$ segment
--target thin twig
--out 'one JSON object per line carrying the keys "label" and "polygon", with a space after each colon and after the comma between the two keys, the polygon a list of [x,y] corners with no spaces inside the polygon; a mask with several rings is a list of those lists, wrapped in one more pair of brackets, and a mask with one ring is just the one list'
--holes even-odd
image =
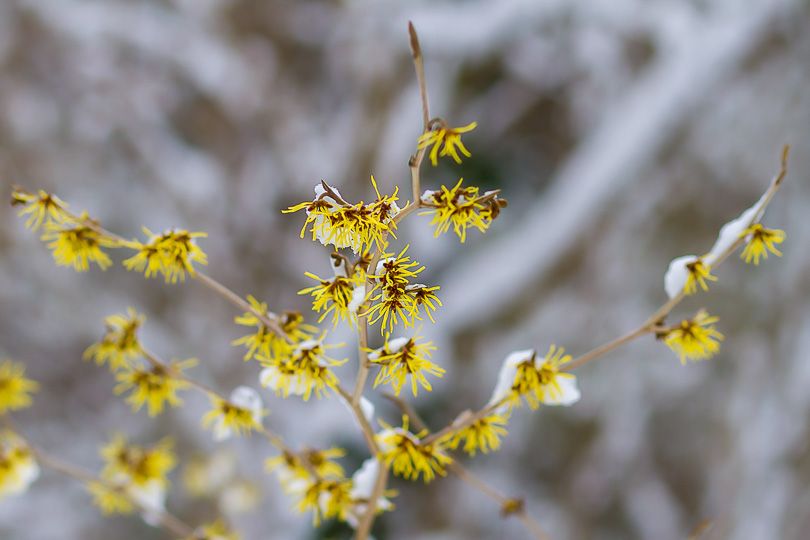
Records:
{"label": "thin twig", "polygon": [[[430,121],[429,100],[424,69],[424,60],[419,42],[418,37],[412,22],[409,22],[408,27],[410,39],[410,43],[417,80],[419,88],[423,125],[423,133],[429,132],[430,127]],[[420,201],[421,193],[420,168],[426,149],[424,148],[416,152],[409,162],[411,173],[413,198],[414,202]]]}
{"label": "thin twig", "polygon": [[550,540],[549,536],[538,522],[534,519],[526,512],[523,500],[508,497],[500,493],[470,471],[455,461],[448,465],[448,469],[463,481],[467,483],[498,503],[504,516],[513,515],[517,517],[536,540]]}

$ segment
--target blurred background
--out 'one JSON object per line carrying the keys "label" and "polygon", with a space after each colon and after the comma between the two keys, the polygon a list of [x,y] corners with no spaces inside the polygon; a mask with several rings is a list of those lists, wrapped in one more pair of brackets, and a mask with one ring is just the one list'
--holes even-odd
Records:
{"label": "blurred background", "polygon": [[[715,526],[701,538],[804,539],[810,530],[810,301],[810,218],[810,2],[800,0],[505,0],[495,1],[9,0],[0,3],[0,182],[5,199],[12,183],[48,189],[126,237],[174,226],[207,232],[208,272],[242,294],[252,293],[277,310],[310,308],[295,292],[308,284],[302,272],[329,273],[327,250],[297,236],[303,216],[281,216],[280,209],[311,197],[312,185],[324,178],[351,200],[369,199],[371,173],[384,190],[410,194],[407,162],[421,128],[418,93],[408,46],[407,21],[412,19],[422,39],[432,111],[453,125],[480,124],[465,140],[474,155],[461,166],[425,167],[424,188],[453,183],[460,177],[485,189],[501,188],[510,205],[485,236],[474,232],[462,246],[452,234],[435,240],[424,216],[407,221],[398,236],[427,267],[425,281],[440,284],[445,307],[424,331],[441,347],[434,359],[449,371],[430,394],[420,394],[414,404],[434,428],[487,401],[503,358],[512,350],[561,344],[577,355],[636,326],[664,301],[663,274],[672,257],[709,250],[719,227],[756,201],[776,171],[781,145],[793,144],[788,178],[765,218],[766,224],[788,231],[784,257],[753,267],[732,258],[711,291],[683,304],[675,318],[704,306],[719,315],[726,341],[716,359],[683,367],[669,349],[647,337],[578,371],[583,398],[575,407],[515,413],[503,449],[468,465],[504,493],[525,498],[528,510],[558,539],[685,539],[708,518]],[[0,355],[24,361],[42,385],[34,406],[17,417],[35,443],[87,468],[100,468],[97,447],[118,429],[144,444],[172,435],[184,459],[225,449],[233,455],[230,485],[241,486],[231,498],[193,498],[175,473],[168,509],[195,524],[223,513],[248,540],[348,538],[347,530],[328,523],[315,531],[261,466],[272,452],[258,437],[215,445],[198,426],[208,400],[187,392],[185,406],[151,420],[113,395],[110,372],[81,361],[82,351],[101,336],[104,316],[133,306],[148,316],[143,340],[164,358],[200,358],[195,375],[224,392],[243,382],[257,387],[258,367],[228,343],[241,334],[230,306],[193,282],[172,286],[115,268],[81,274],[54,265],[47,250],[6,204],[0,206]],[[501,519],[496,505],[450,476],[426,487],[395,480],[397,510],[378,519],[377,539],[526,539],[520,522]],[[102,518],[76,482],[46,471],[24,497],[0,502],[0,538],[9,540],[166,538],[134,517]],[[332,401],[281,400],[264,391],[271,426],[296,446],[337,444],[350,449],[345,464],[352,471],[367,455],[350,417]],[[353,380],[353,335],[340,329],[350,361],[339,375]],[[375,394],[379,415],[394,422],[399,413]],[[254,509],[243,512],[245,493],[261,497]]]}

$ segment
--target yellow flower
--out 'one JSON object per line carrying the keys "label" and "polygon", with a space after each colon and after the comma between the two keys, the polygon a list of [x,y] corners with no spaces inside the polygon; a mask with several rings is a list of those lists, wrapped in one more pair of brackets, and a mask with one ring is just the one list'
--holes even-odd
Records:
{"label": "yellow flower", "polygon": [[22,494],[39,476],[39,468],[30,449],[26,445],[24,440],[11,431],[1,431],[0,436],[0,499],[7,496]]}
{"label": "yellow flower", "polygon": [[176,466],[176,460],[173,450],[173,441],[168,438],[163,439],[154,446],[150,448],[133,445],[129,445],[125,437],[119,434],[114,436],[112,440],[102,448],[100,453],[105,462],[105,466],[101,474],[101,478],[106,481],[122,485],[132,484],[141,487],[154,483],[164,488],[168,485],[168,473]]}
{"label": "yellow flower", "polygon": [[134,412],[138,412],[146,403],[149,416],[155,416],[163,411],[165,404],[175,407],[181,405],[182,401],[177,395],[178,391],[187,389],[190,385],[183,377],[182,371],[196,365],[198,360],[192,358],[181,362],[173,363],[167,369],[160,365],[151,366],[147,368],[138,367],[132,368],[124,368],[116,374],[117,385],[113,391],[118,394],[133,390],[126,400],[131,406]]}
{"label": "yellow flower", "polygon": [[485,453],[498,450],[500,447],[502,437],[507,435],[507,431],[505,427],[507,424],[507,416],[496,413],[485,417],[476,421],[471,425],[449,436],[446,443],[448,447],[454,450],[464,441],[463,450],[471,456],[475,455],[479,450]]}
{"label": "yellow flower", "polygon": [[66,210],[67,204],[56,196],[39,189],[37,194],[28,193],[20,188],[15,186],[12,192],[12,198],[11,202],[12,206],[23,206],[18,213],[19,216],[28,216],[25,225],[29,229],[36,230],[44,223],[60,223],[70,218]]}
{"label": "yellow flower", "polygon": [[720,349],[720,342],[725,338],[714,326],[719,319],[715,316],[711,316],[706,312],[701,310],[694,318],[681,321],[679,325],[659,331],[658,337],[663,340],[667,346],[679,355],[681,363],[685,364],[687,360],[701,360],[708,359],[715,355]]}
{"label": "yellow flower", "polygon": [[321,520],[335,518],[345,522],[354,504],[354,500],[351,496],[352,484],[351,480],[334,480],[310,479],[301,493],[301,498],[296,506],[297,510],[302,513],[313,510],[313,524],[316,526],[320,524]]}
{"label": "yellow flower", "polygon": [[696,294],[698,286],[704,291],[708,291],[708,286],[707,281],[717,281],[717,277],[711,274],[711,267],[705,264],[700,258],[692,262],[687,264],[686,267],[688,274],[684,287],[684,291],[687,295]]}
{"label": "yellow flower", "polygon": [[16,363],[9,360],[4,360],[0,365],[0,414],[10,411],[22,409],[30,406],[32,402],[31,393],[35,392],[39,386],[37,382],[25,377],[25,365],[21,363]]}
{"label": "yellow flower", "polygon": [[93,498],[94,503],[105,515],[118,514],[129,514],[135,511],[135,507],[132,500],[128,495],[123,487],[110,486],[102,482],[90,482],[85,486]]}
{"label": "yellow flower", "polygon": [[427,434],[427,430],[415,434],[408,432],[409,420],[407,416],[403,416],[403,424],[401,428],[394,428],[380,421],[385,429],[375,436],[381,449],[381,456],[387,465],[391,466],[395,475],[411,480],[417,480],[421,475],[425,483],[432,481],[437,474],[443,477],[446,473],[445,466],[452,463],[452,458],[444,453],[440,443],[424,444],[419,439]]}
{"label": "yellow flower", "polygon": [[85,350],[83,357],[87,359],[93,359],[98,366],[108,362],[112,371],[129,366],[130,361],[138,357],[143,353],[137,333],[145,321],[145,317],[139,314],[132,308],[128,308],[127,313],[111,315],[105,318],[106,331],[102,339]]}
{"label": "yellow flower", "polygon": [[786,235],[784,231],[777,229],[768,229],[757,223],[744,230],[740,237],[747,239],[747,243],[741,254],[746,263],[754,262],[755,266],[759,264],[761,258],[767,259],[769,251],[777,256],[782,256],[781,251],[775,246],[785,241]]}
{"label": "yellow flower", "polygon": [[459,179],[456,185],[450,189],[443,185],[440,191],[426,191],[421,198],[421,205],[428,208],[419,215],[433,215],[430,225],[435,227],[434,237],[447,232],[452,227],[462,243],[466,241],[467,232],[468,228],[474,228],[483,233],[487,230],[491,223],[500,213],[501,208],[505,207],[507,202],[498,196],[498,191],[491,191],[479,196],[479,188],[470,186],[462,187],[463,179]]}
{"label": "yellow flower", "polygon": [[381,286],[407,285],[411,278],[418,276],[426,268],[417,262],[410,259],[410,256],[405,255],[410,245],[406,245],[396,257],[392,252],[384,254],[377,266],[376,275],[372,277],[378,280]]}
{"label": "yellow flower", "polygon": [[235,532],[228,528],[226,524],[221,519],[214,522],[203,526],[193,534],[184,540],[240,540],[240,536]]}
{"label": "yellow flower", "polygon": [[318,399],[323,397],[329,389],[333,389],[339,384],[339,380],[330,368],[344,364],[348,359],[337,360],[327,355],[326,350],[342,345],[323,345],[324,334],[317,340],[308,340],[298,344],[290,358],[281,361],[261,356],[256,356],[264,367],[260,375],[260,381],[262,386],[270,388],[285,398],[292,394],[301,396],[306,402],[314,393]]}
{"label": "yellow flower", "polygon": [[498,383],[490,401],[492,405],[502,403],[509,407],[519,406],[522,397],[533,410],[541,404],[552,405],[571,405],[581,398],[574,374],[562,372],[560,367],[571,360],[571,356],[564,353],[564,349],[552,344],[545,357],[539,357],[534,350],[517,351],[506,358],[499,374]]}
{"label": "yellow flower", "polygon": [[118,243],[102,234],[88,224],[91,218],[84,212],[79,219],[79,224],[71,224],[64,222],[48,221],[45,226],[46,231],[42,236],[42,240],[48,242],[47,247],[52,250],[54,259],[57,265],[73,267],[77,272],[84,272],[89,270],[91,261],[95,263],[103,270],[109,267],[112,263],[111,259],[101,248],[106,247],[116,247]]}
{"label": "yellow flower", "polygon": [[406,291],[413,301],[413,310],[416,314],[421,307],[430,320],[435,323],[432,312],[436,311],[438,306],[443,306],[435,291],[440,290],[440,286],[428,286],[421,284],[406,285]]}
{"label": "yellow flower", "polygon": [[373,325],[381,321],[380,334],[391,333],[394,327],[401,322],[406,327],[411,327],[416,320],[421,320],[418,315],[413,297],[408,292],[405,285],[389,285],[381,288],[377,294],[371,298],[373,305],[363,314],[369,318],[369,324]]}
{"label": "yellow flower", "polygon": [[431,130],[424,133],[418,138],[418,144],[417,148],[421,150],[431,146],[433,147],[429,154],[431,162],[435,167],[438,163],[438,157],[451,156],[456,163],[460,164],[462,160],[458,152],[460,151],[465,157],[471,157],[470,153],[464,145],[461,139],[461,134],[469,132],[477,127],[477,123],[473,122],[463,127],[451,128],[447,127],[443,121],[433,121],[436,126]]}
{"label": "yellow flower", "polygon": [[442,377],[446,370],[428,360],[432,353],[437,348],[430,342],[420,342],[418,337],[408,339],[400,338],[387,341],[381,349],[371,352],[368,359],[374,363],[378,364],[381,368],[374,382],[374,387],[383,384],[390,384],[397,396],[406,381],[410,376],[411,388],[414,396],[418,395],[418,387],[422,386],[426,391],[431,391],[432,387],[425,374]]}
{"label": "yellow flower", "polygon": [[129,246],[139,252],[123,262],[128,270],[134,270],[138,272],[144,272],[146,279],[161,273],[167,283],[174,283],[185,280],[186,274],[195,275],[194,263],[207,265],[207,256],[196,243],[196,239],[207,237],[207,233],[199,232],[190,232],[180,229],[170,230],[158,235],[144,227],[143,232],[150,239],[145,243],[134,241]]}
{"label": "yellow flower", "polygon": [[345,449],[333,447],[325,450],[316,450],[312,449],[304,451],[299,454],[293,454],[285,452],[272,458],[268,458],[265,462],[265,467],[268,472],[275,472],[278,476],[280,482],[285,489],[290,489],[296,480],[309,479],[313,472],[317,477],[325,479],[341,479],[345,475],[343,467],[334,460],[344,457],[346,453]]}
{"label": "yellow flower", "polygon": [[342,320],[347,322],[353,326],[356,320],[356,310],[355,289],[362,288],[363,298],[365,290],[363,286],[365,282],[365,275],[360,271],[350,277],[338,275],[330,279],[321,278],[311,272],[305,272],[306,276],[319,282],[320,284],[299,290],[298,295],[308,294],[313,297],[312,310],[318,313],[322,313],[317,322],[322,322],[331,312],[333,325],[337,326],[338,322]]}
{"label": "yellow flower", "polygon": [[368,204],[362,202],[351,204],[344,200],[337,189],[323,182],[315,187],[316,196],[314,200],[289,207],[281,212],[289,213],[305,210],[308,216],[301,230],[301,239],[305,234],[307,226],[311,224],[310,232],[313,241],[318,241],[325,245],[332,245],[337,249],[348,247],[355,253],[362,253],[373,249],[383,249],[386,243],[385,236],[392,233],[396,228],[394,217],[400,211],[396,203],[398,199],[398,187],[391,196],[382,196],[377,188],[373,175],[371,181],[377,196],[376,200]]}
{"label": "yellow flower", "polygon": [[205,414],[202,420],[203,427],[213,429],[215,440],[223,440],[229,438],[231,434],[244,435],[261,428],[262,419],[265,414],[260,398],[257,392],[251,388],[244,386],[240,386],[233,391],[228,401],[217,396],[211,396],[213,409]]}
{"label": "yellow flower", "polygon": [[296,312],[285,312],[279,318],[279,324],[284,332],[281,336],[277,335],[256,315],[256,311],[267,318],[269,314],[267,303],[258,301],[255,297],[248,295],[247,300],[255,312],[250,311],[234,318],[234,322],[238,325],[255,328],[255,332],[234,340],[231,344],[235,346],[241,345],[246,347],[247,351],[243,357],[245,361],[255,358],[258,353],[266,358],[281,359],[287,358],[291,354],[295,344],[311,338],[319,330],[315,327],[304,323],[303,315]]}
{"label": "yellow flower", "polygon": [[406,328],[412,326],[415,321],[422,320],[419,313],[421,307],[432,321],[435,322],[431,312],[442,304],[435,293],[441,287],[437,286],[428,287],[422,284],[409,284],[410,279],[419,275],[425,268],[405,255],[409,246],[405,247],[397,256],[386,253],[378,263],[375,275],[371,276],[376,283],[370,295],[371,307],[361,315],[369,317],[369,324],[375,324],[381,320],[381,334],[390,333],[401,321]]}

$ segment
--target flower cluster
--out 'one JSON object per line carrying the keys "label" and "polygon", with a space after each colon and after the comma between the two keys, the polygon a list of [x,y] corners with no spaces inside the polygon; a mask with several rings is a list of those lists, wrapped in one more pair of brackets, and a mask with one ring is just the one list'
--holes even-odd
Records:
{"label": "flower cluster", "polygon": [[522,397],[533,410],[541,404],[552,405],[571,405],[579,400],[580,394],[573,374],[563,372],[560,367],[570,361],[572,356],[565,354],[563,348],[551,345],[545,357],[539,357],[534,350],[527,350],[514,352],[507,356],[500,370],[497,383],[489,404],[501,411],[520,405]]}
{"label": "flower cluster", "polygon": [[451,457],[445,453],[441,443],[424,444],[420,439],[427,434],[426,430],[414,434],[409,431],[409,420],[408,416],[403,416],[402,427],[395,428],[380,420],[384,430],[375,436],[380,447],[381,456],[385,463],[392,467],[394,474],[410,480],[416,480],[421,476],[426,484],[431,481],[438,475],[443,477],[446,473],[446,466],[453,461]]}
{"label": "flower cluster", "polygon": [[314,393],[319,399],[330,389],[334,388],[339,382],[337,377],[330,368],[344,364],[348,359],[336,360],[326,354],[328,349],[340,346],[323,344],[324,334],[318,339],[303,341],[297,345],[289,357],[281,359],[258,355],[257,358],[264,367],[260,375],[261,386],[268,387],[278,394],[287,397],[291,394],[301,396],[306,402]]}
{"label": "flower cluster", "polygon": [[194,263],[207,265],[207,256],[197,244],[195,239],[207,237],[207,233],[199,232],[191,232],[181,229],[169,230],[157,235],[144,226],[143,231],[148,239],[145,243],[134,240],[127,246],[137,251],[135,255],[124,261],[126,269],[144,273],[146,278],[150,278],[159,274],[163,275],[166,283],[174,283],[185,280],[186,275],[195,276]]}
{"label": "flower cluster", "polygon": [[37,390],[39,386],[37,382],[25,377],[25,365],[8,360],[4,360],[0,365],[0,414],[29,407],[32,402],[31,394]]}
{"label": "flower cluster", "polygon": [[96,503],[104,513],[130,513],[137,507],[145,512],[148,521],[149,513],[161,513],[165,506],[166,490],[169,484],[168,473],[176,466],[176,459],[173,450],[173,443],[171,439],[164,439],[152,447],[145,447],[129,444],[123,435],[116,435],[100,452],[105,464],[100,476],[102,481],[91,483],[88,487]]}
{"label": "flower cluster", "polygon": [[452,227],[462,243],[466,241],[468,228],[474,228],[483,233],[488,229],[494,219],[498,217],[501,209],[507,205],[506,199],[500,198],[497,191],[490,191],[480,195],[478,187],[470,186],[462,187],[463,179],[462,178],[450,189],[443,185],[439,191],[426,190],[421,197],[421,206],[428,208],[420,214],[433,216],[430,224],[435,227],[434,237],[446,233]]}
{"label": "flower cluster", "polygon": [[701,360],[708,359],[715,355],[720,349],[720,342],[725,338],[715,327],[718,317],[709,315],[706,311],[700,311],[691,319],[684,320],[679,324],[669,328],[659,329],[657,335],[659,339],[663,339],[664,343],[678,355],[682,364],[685,364],[687,360]]}
{"label": "flower cluster", "polygon": [[252,310],[234,318],[234,322],[239,325],[255,329],[252,333],[232,341],[233,346],[243,346],[247,349],[243,359],[247,361],[260,356],[278,361],[288,358],[291,354],[296,344],[312,338],[318,332],[318,328],[304,323],[302,314],[295,312],[285,312],[278,317],[277,321],[284,335],[278,334],[262,320],[271,317],[267,303],[259,301],[250,294],[247,299]]}
{"label": "flower cluster", "polygon": [[396,229],[395,216],[401,211],[396,203],[398,199],[398,188],[389,196],[382,196],[377,188],[373,175],[371,178],[377,197],[373,202],[367,204],[362,201],[354,204],[349,203],[342,197],[337,189],[324,182],[315,186],[315,198],[311,201],[301,203],[287,208],[283,213],[290,213],[305,210],[307,217],[301,231],[301,239],[305,234],[307,226],[311,224],[310,233],[313,241],[318,241],[325,245],[333,245],[336,249],[349,248],[355,253],[362,253],[372,249],[384,249],[386,245],[386,236]]}
{"label": "flower cluster", "polygon": [[370,362],[380,366],[380,370],[374,382],[375,387],[384,384],[390,384],[396,395],[400,394],[402,387],[409,378],[413,395],[417,396],[419,386],[430,392],[432,387],[425,374],[441,377],[445,374],[445,370],[428,359],[436,348],[432,343],[419,341],[419,337],[388,339],[382,348],[370,351],[368,357]]}
{"label": "flower cluster", "polygon": [[420,307],[431,321],[435,323],[432,312],[442,303],[436,294],[440,287],[421,284],[413,284],[409,281],[423,271],[424,267],[413,261],[406,254],[409,246],[406,245],[398,255],[385,254],[378,264],[375,275],[371,276],[375,285],[370,294],[371,307],[363,315],[369,317],[369,323],[373,325],[381,320],[381,334],[393,331],[394,326],[400,323],[407,327],[413,326],[415,321],[421,320]]}
{"label": "flower cluster", "polygon": [[20,437],[11,431],[0,431],[0,498],[23,493],[39,476],[39,468],[30,449]]}

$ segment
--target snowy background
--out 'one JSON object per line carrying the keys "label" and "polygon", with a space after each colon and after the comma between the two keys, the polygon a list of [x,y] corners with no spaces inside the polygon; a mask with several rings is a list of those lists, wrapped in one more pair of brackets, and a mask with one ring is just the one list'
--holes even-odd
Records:
{"label": "snowy background", "polygon": [[[441,289],[445,308],[425,331],[442,347],[435,358],[449,374],[415,405],[437,427],[487,399],[501,360],[511,350],[561,344],[577,355],[636,326],[664,301],[663,273],[671,258],[708,249],[719,227],[755,201],[777,169],[781,145],[793,143],[789,177],[764,221],[789,233],[784,256],[750,268],[732,259],[711,292],[686,302],[675,317],[705,306],[721,317],[720,330],[728,337],[718,358],[683,368],[671,351],[647,337],[578,371],[584,399],[572,409],[516,413],[503,449],[469,465],[501,490],[527,499],[527,509],[558,539],[685,539],[706,518],[715,525],[702,539],[804,539],[810,529],[810,250],[810,2],[800,0],[502,0],[497,1],[7,0],[0,3],[0,181],[5,198],[12,183],[49,189],[125,236],[175,226],[208,232],[209,272],[239,292],[259,296],[276,309],[309,309],[295,291],[308,284],[302,272],[328,273],[326,250],[298,237],[302,216],[281,216],[279,209],[309,198],[313,184],[325,178],[351,200],[369,197],[369,173],[389,192],[397,183],[409,194],[407,160],[420,130],[419,102],[406,31],[407,20],[415,21],[425,53],[432,112],[459,126],[477,119],[480,127],[465,139],[474,156],[459,167],[426,168],[425,188],[463,178],[484,188],[501,188],[510,205],[485,237],[474,232],[463,247],[450,235],[434,240],[424,217],[403,224],[401,235]],[[100,467],[96,447],[119,429],[141,443],[172,434],[183,457],[217,448],[197,425],[208,400],[189,392],[186,407],[151,420],[112,395],[112,375],[80,360],[82,351],[101,335],[103,317],[132,305],[149,316],[143,338],[164,358],[200,357],[196,376],[226,392],[241,382],[256,384],[257,367],[228,343],[240,335],[230,306],[197,285],[169,286],[116,268],[81,275],[53,265],[49,253],[5,204],[0,207],[0,355],[25,361],[43,387],[34,405],[17,419],[38,444],[88,468]],[[525,539],[520,523],[499,518],[497,506],[450,476],[426,487],[395,481],[397,511],[378,520],[377,539]],[[0,501],[0,538],[11,540],[166,538],[135,518],[102,518],[75,482],[46,471],[25,497]],[[259,438],[227,443],[238,458],[238,475],[256,482],[262,498],[257,511],[227,515],[248,540],[346,538],[346,530],[328,526],[312,532],[308,517],[296,515],[273,477],[261,473],[261,460],[272,453]],[[332,402],[281,401],[266,393],[271,426],[297,445],[344,445],[351,470],[366,454],[349,416]],[[189,498],[176,474],[168,508],[191,523],[211,520],[218,512],[216,501]],[[394,421],[398,413],[376,396],[379,414]],[[351,381],[353,366],[339,371]]]}

